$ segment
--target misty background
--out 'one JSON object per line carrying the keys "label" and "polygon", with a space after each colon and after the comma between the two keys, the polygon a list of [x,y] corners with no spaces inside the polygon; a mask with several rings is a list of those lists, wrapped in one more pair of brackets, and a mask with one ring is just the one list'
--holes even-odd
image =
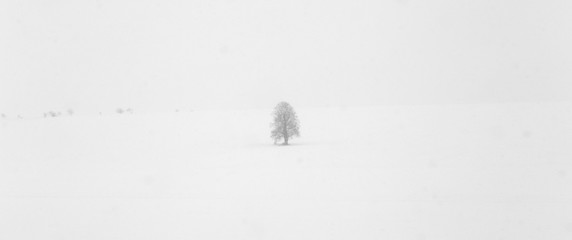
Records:
{"label": "misty background", "polygon": [[509,102],[570,101],[572,68],[572,1],[492,1],[446,0],[424,1],[407,0],[391,1],[229,1],[117,1],[95,0],[27,1],[5,0],[0,3],[0,112],[10,115],[39,116],[44,111],[73,109],[78,113],[112,112],[119,107],[130,107],[138,111],[208,108],[271,108],[281,100],[289,101],[293,106],[336,107],[367,105],[491,103]]}

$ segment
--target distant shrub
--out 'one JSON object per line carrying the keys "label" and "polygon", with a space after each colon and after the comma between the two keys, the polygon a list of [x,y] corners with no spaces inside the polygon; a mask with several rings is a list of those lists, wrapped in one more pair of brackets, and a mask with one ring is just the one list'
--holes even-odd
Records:
{"label": "distant shrub", "polygon": [[53,111],[49,111],[49,112],[44,113],[44,117],[56,117],[60,115],[61,113]]}
{"label": "distant shrub", "polygon": [[127,108],[123,109],[124,108],[119,108],[115,111],[119,114],[125,114],[123,113],[133,114],[134,112],[135,111],[131,108]]}

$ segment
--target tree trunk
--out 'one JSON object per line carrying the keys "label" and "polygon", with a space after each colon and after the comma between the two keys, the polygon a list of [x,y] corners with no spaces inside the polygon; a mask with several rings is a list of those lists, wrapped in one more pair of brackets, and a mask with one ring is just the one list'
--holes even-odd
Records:
{"label": "tree trunk", "polygon": [[289,139],[287,128],[287,123],[286,121],[284,122],[283,131],[284,145],[288,145],[288,137]]}

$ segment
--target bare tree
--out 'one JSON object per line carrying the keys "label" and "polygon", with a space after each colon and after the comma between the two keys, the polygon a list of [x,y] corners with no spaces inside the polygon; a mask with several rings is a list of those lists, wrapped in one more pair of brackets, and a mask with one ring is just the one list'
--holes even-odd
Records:
{"label": "bare tree", "polygon": [[295,136],[299,136],[299,121],[295,112],[291,105],[286,102],[281,102],[274,108],[273,117],[273,122],[270,127],[272,127],[271,136],[274,140],[274,145],[278,141],[284,139],[283,145],[288,145],[289,139]]}

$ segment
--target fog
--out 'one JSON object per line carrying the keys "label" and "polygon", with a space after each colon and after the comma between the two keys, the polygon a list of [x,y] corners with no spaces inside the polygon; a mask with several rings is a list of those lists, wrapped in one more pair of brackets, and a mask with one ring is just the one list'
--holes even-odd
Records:
{"label": "fog", "polygon": [[113,111],[116,107],[131,107],[140,111],[173,109],[216,108],[270,108],[280,100],[287,100],[295,106],[317,106],[336,107],[366,105],[488,103],[532,101],[571,101],[569,80],[572,75],[572,4],[568,1],[416,1],[412,0],[390,1],[176,1],[7,1],[0,2],[0,113],[38,115],[45,111],[73,108],[77,112]]}
{"label": "fog", "polygon": [[[29,0],[1,0],[0,5],[0,229],[0,239],[456,239],[572,239],[572,161],[572,83],[572,1],[481,0],[319,1],[310,0],[220,1]],[[300,120],[300,135],[284,146],[271,139],[271,109],[282,100],[291,104]]]}

